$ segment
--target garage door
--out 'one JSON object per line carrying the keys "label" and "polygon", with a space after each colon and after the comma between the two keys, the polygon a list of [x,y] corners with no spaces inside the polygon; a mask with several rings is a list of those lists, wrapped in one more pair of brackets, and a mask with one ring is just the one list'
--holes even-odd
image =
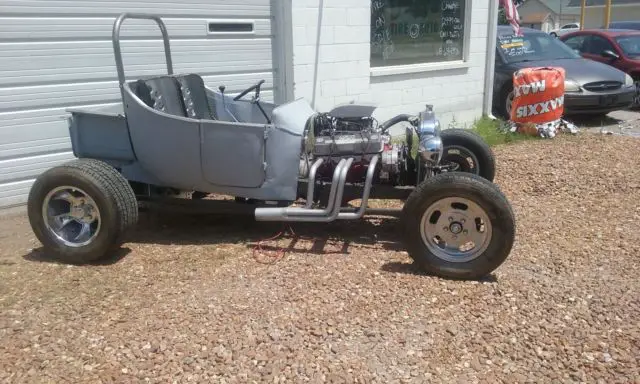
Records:
{"label": "garage door", "polygon": [[[65,109],[70,107],[108,105],[120,102],[111,37],[113,21],[122,12],[154,13],[163,17],[170,35],[175,73],[194,72],[201,74],[207,85],[216,88],[224,83],[228,92],[238,92],[265,78],[263,98],[279,101],[284,93],[284,81],[278,35],[271,0],[140,0],[136,1],[78,0],[0,0],[0,208],[24,204],[34,178],[48,168],[72,159]],[[164,73],[166,69],[159,29],[152,21],[127,19],[124,23],[121,32],[123,58],[127,77]]]}

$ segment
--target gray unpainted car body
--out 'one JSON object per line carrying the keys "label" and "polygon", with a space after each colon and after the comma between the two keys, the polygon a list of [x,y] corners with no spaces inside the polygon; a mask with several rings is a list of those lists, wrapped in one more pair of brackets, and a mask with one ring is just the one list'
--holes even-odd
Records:
{"label": "gray unpainted car body", "polygon": [[[70,109],[70,135],[75,156],[102,160],[116,167],[128,180],[147,184],[272,201],[293,201],[297,197],[299,169],[304,130],[308,120],[315,112],[303,98],[280,105],[262,101],[260,105],[269,118],[269,122],[254,102],[237,100],[223,93],[206,87],[198,75],[174,75],[166,28],[158,16],[127,14],[115,22],[113,39],[123,104],[114,107]],[[160,26],[164,39],[168,74],[134,81],[125,81],[119,44],[119,31],[122,20],[130,17],[153,19]],[[181,116],[176,107],[177,100],[172,95],[171,83],[178,80],[188,83],[187,92],[195,97],[199,92],[206,96],[198,101],[201,109],[206,108],[214,118]],[[134,90],[140,81],[154,85],[164,105],[155,108],[144,102]]]}

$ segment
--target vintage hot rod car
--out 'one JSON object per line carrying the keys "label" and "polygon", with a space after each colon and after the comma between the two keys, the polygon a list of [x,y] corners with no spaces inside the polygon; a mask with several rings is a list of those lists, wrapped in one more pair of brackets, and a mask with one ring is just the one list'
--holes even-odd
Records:
{"label": "vintage hot rod car", "polygon": [[[32,229],[50,255],[68,263],[84,263],[103,258],[122,243],[128,230],[137,223],[140,202],[157,203],[169,206],[196,207],[198,211],[253,214],[256,220],[327,223],[336,220],[355,220],[371,214],[397,215],[403,219],[406,247],[411,258],[428,273],[451,278],[480,278],[500,266],[510,254],[515,236],[515,218],[509,202],[494,183],[495,163],[490,147],[477,135],[464,129],[442,129],[431,105],[415,115],[402,114],[380,124],[372,117],[375,107],[364,104],[342,104],[327,112],[315,112],[303,98],[279,105],[260,101],[261,81],[234,97],[225,94],[225,88],[209,89],[198,74],[174,74],[168,32],[160,16],[124,13],[113,24],[113,43],[122,102],[117,108],[69,109],[70,136],[76,159],[43,172],[32,186],[28,201],[28,212]],[[168,73],[126,82],[119,40],[121,24],[127,17],[155,20],[163,35]],[[369,198],[405,200],[403,208],[396,211],[368,209]],[[406,139],[398,144],[391,141],[388,128],[401,123],[406,125]],[[226,200],[202,198],[210,194],[232,196]],[[352,209],[347,202],[361,198],[361,206]],[[242,100],[249,92],[255,92],[251,100]]]}

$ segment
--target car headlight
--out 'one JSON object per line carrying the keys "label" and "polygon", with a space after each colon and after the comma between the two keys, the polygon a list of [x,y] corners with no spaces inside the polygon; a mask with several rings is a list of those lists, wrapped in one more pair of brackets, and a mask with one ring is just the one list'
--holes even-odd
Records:
{"label": "car headlight", "polygon": [[632,77],[628,74],[625,74],[625,86],[629,87],[634,85],[634,81]]}
{"label": "car headlight", "polygon": [[576,82],[572,80],[567,79],[564,84],[565,92],[580,92],[581,89],[579,84]]}

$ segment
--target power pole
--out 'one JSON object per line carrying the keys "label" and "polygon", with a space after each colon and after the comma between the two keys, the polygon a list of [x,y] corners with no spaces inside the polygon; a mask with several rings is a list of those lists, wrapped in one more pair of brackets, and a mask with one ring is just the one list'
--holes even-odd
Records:
{"label": "power pole", "polygon": [[606,29],[610,28],[609,27],[611,16],[611,6],[612,0],[606,0],[605,10],[604,15],[604,28]]}
{"label": "power pole", "polygon": [[582,0],[581,2],[581,6],[580,23],[580,30],[583,30],[584,28],[584,18],[585,14],[586,0]]}

